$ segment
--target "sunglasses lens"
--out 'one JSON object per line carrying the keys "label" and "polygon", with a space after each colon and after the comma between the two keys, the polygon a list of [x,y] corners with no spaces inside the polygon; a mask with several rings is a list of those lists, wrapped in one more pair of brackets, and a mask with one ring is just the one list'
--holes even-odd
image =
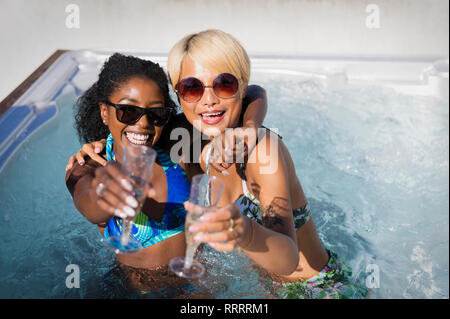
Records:
{"label": "sunglasses lens", "polygon": [[229,73],[223,73],[219,75],[218,75],[214,81],[213,84],[213,88],[216,95],[221,98],[231,98],[237,93],[239,84],[238,81],[235,76]]}
{"label": "sunglasses lens", "polygon": [[[199,79],[193,77],[189,77],[182,80],[178,83],[177,88],[178,93],[183,100],[187,102],[198,102],[201,98],[204,92],[204,87],[202,83]],[[237,78],[233,75],[229,73],[222,73],[215,78],[213,82],[213,89],[215,94],[220,98],[231,98],[237,93],[239,85]]]}
{"label": "sunglasses lens", "polygon": [[134,106],[121,106],[117,111],[117,116],[118,120],[124,123],[128,124],[136,122],[142,114],[142,111],[138,108]]}
{"label": "sunglasses lens", "polygon": [[180,81],[177,89],[182,99],[186,101],[187,102],[194,102],[198,101],[202,97],[204,89],[201,81],[195,78],[191,77],[190,78],[186,78]]}

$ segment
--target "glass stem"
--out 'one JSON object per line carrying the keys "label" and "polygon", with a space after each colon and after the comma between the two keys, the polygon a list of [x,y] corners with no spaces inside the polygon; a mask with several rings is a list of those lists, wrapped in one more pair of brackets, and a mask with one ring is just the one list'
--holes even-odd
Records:
{"label": "glass stem", "polygon": [[185,269],[189,269],[190,268],[195,254],[199,245],[199,243],[197,242],[195,242],[191,245],[187,244],[186,253],[184,267]]}
{"label": "glass stem", "polygon": [[129,219],[123,219],[122,222],[122,227],[121,244],[124,245],[124,246],[128,244],[130,234],[131,234],[132,225],[133,221]]}

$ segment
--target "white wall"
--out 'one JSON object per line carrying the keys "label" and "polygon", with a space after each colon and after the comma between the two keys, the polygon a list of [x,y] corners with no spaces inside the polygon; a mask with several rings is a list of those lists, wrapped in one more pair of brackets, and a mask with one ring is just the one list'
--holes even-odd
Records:
{"label": "white wall", "polygon": [[[242,0],[38,0],[0,0],[0,73],[0,101],[4,98],[57,49],[78,49],[117,50],[137,52],[156,52],[167,53],[174,43],[188,33],[210,28],[219,28],[236,36],[251,54],[314,55],[364,55],[426,56],[449,57],[449,11],[448,0]],[[66,27],[66,6],[72,3],[77,4],[80,10],[80,29],[70,29]],[[367,28],[366,20],[373,11],[368,13],[366,9],[369,4],[375,4],[379,9],[379,28]]]}

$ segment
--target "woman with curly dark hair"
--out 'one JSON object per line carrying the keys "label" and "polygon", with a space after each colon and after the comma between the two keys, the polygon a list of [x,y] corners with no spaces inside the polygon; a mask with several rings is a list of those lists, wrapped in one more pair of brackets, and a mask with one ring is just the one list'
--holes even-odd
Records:
{"label": "woman with curly dark hair", "polygon": [[[131,56],[126,56],[116,53],[105,62],[98,79],[79,99],[76,106],[75,126],[81,142],[89,142],[102,139],[107,139],[106,155],[109,161],[108,165],[102,166],[90,160],[84,166],[76,165],[66,173],[66,182],[78,210],[91,222],[97,225],[105,237],[121,234],[121,218],[136,217],[131,236],[140,241],[143,248],[141,252],[131,255],[117,255],[118,260],[123,264],[138,268],[155,268],[167,264],[171,257],[183,254],[185,249],[184,234],[185,211],[182,203],[189,197],[190,177],[197,172],[192,171],[193,165],[176,164],[172,162],[168,154],[171,146],[167,139],[160,139],[167,125],[181,125],[177,119],[171,119],[175,113],[175,105],[169,95],[167,78],[163,70],[158,64]],[[123,147],[130,144],[152,146],[157,153],[157,159],[153,167],[151,182],[153,188],[142,209],[134,216],[137,203],[132,195],[130,186],[120,168],[113,160],[121,161]]]}
{"label": "woman with curly dark hair", "polygon": [[75,125],[81,142],[90,142],[103,139],[107,137],[109,132],[108,128],[103,121],[100,115],[98,107],[100,102],[107,101],[113,91],[119,87],[121,83],[126,82],[129,78],[137,76],[149,79],[157,84],[163,96],[165,107],[175,109],[176,106],[169,95],[168,81],[165,72],[158,64],[132,56],[126,56],[119,53],[114,53],[107,61],[104,65],[99,75],[98,81],[93,84],[80,98],[77,103],[77,107],[75,119]]}

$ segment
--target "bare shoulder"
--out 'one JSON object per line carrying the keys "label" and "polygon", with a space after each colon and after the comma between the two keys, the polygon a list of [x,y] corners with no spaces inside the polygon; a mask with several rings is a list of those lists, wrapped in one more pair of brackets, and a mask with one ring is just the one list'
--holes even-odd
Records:
{"label": "bare shoulder", "polygon": [[292,207],[297,208],[305,205],[307,201],[299,178],[296,170],[294,161],[286,145],[276,133],[271,132],[267,132],[260,141],[249,159],[246,170],[246,176],[250,177],[254,182],[262,188],[266,187],[266,189],[277,188],[287,191],[289,194]]}

